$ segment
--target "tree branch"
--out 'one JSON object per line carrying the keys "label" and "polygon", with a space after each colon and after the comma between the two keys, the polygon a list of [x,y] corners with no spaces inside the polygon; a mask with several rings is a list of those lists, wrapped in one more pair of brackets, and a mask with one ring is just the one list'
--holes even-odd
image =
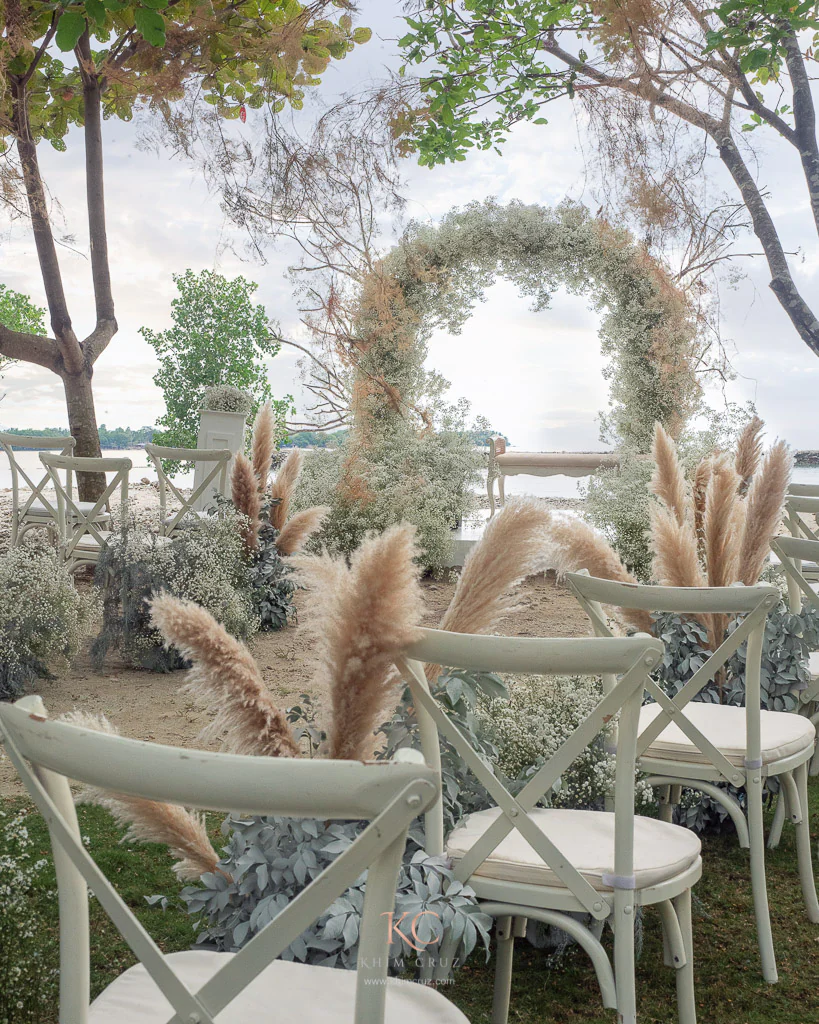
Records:
{"label": "tree branch", "polygon": [[812,209],[816,225],[819,231],[819,150],[816,133],[816,116],[810,82],[796,35],[792,32],[785,38],[786,60],[792,84],[796,143],[804,170]]}
{"label": "tree branch", "polygon": [[101,90],[100,77],[93,62],[87,30],[81,37],[76,48],[83,85],[84,127],[86,166],[86,183],[91,265],[96,309],[96,328],[84,346],[85,359],[91,365],[107,345],[117,330],[110,276],[105,211],[103,152],[101,121]]}
{"label": "tree branch", "polygon": [[59,372],[60,362],[60,353],[56,341],[42,336],[14,331],[0,323],[0,355],[12,359],[33,363],[48,369],[55,373]]}
{"label": "tree branch", "polygon": [[32,226],[52,327],[65,369],[70,373],[78,373],[83,366],[83,353],[74,331],[67,306],[57,254],[48,214],[44,187],[39,167],[36,145],[33,139],[28,118],[26,85],[12,77],[12,119],[27,197]]}

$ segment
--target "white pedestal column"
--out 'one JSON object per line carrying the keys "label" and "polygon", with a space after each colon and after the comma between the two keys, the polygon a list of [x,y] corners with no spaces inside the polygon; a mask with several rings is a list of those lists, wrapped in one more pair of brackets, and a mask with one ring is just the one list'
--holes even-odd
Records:
{"label": "white pedestal column", "polygon": [[[245,448],[246,414],[209,410],[202,410],[200,414],[200,426],[197,447],[201,449],[228,449],[235,455]],[[209,463],[197,463],[195,468],[194,489],[198,486],[211,467]],[[205,510],[211,502],[215,488],[210,488],[210,493],[203,493],[195,503],[197,510]],[[233,461],[232,459],[228,469],[228,482],[231,474]]]}

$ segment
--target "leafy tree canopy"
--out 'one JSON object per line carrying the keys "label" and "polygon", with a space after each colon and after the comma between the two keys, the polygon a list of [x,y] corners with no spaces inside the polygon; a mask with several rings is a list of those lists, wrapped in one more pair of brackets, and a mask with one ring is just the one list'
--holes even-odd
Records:
{"label": "leafy tree canopy", "polygon": [[[167,411],[159,420],[154,438],[157,445],[196,448],[200,412],[206,387],[228,385],[242,389],[254,397],[254,412],[264,402],[272,399],[264,361],[278,353],[281,344],[272,337],[265,307],[251,300],[258,285],[240,276],[231,280],[207,269],[198,274],[189,269],[173,278],[180,294],[172,303],[173,327],[160,333],[143,326],[139,332],[154,349],[161,364],[153,381],[162,389]],[[281,423],[292,402],[289,398],[272,402],[274,411]]]}
{"label": "leafy tree canopy", "polygon": [[0,283],[0,324],[15,331],[37,334],[45,334],[45,310],[33,304],[27,296]]}
{"label": "leafy tree canopy", "polygon": [[[290,0],[96,0],[55,4],[40,0],[23,0],[0,7],[0,139],[15,136],[14,97],[22,86],[28,94],[27,124],[34,142],[45,139],[62,151],[70,124],[84,124],[82,69],[104,77],[103,116],[130,120],[137,104],[143,101],[170,117],[172,103],[183,98],[186,86],[195,85],[203,99],[226,118],[238,118],[244,106],[256,109],[269,102],[275,112],[288,103],[301,108],[304,88],[318,83],[330,60],[343,58],[355,45],[370,39],[370,29],[353,27],[347,0],[307,3]],[[335,20],[321,15],[325,7],[346,10]]]}
{"label": "leafy tree canopy", "polygon": [[[651,18],[650,3],[641,14],[638,3],[589,3],[565,0],[419,0],[415,17],[406,18],[409,30],[400,41],[408,63],[432,68],[420,79],[424,105],[401,126],[411,130],[423,165],[432,166],[451,160],[463,160],[469,148],[487,149],[502,145],[511,126],[521,121],[545,123],[544,106],[562,95],[574,96],[577,88],[583,86],[585,65],[599,55],[613,60],[631,45],[628,23]],[[703,5],[702,15],[711,14],[716,27],[705,32],[703,53],[730,48],[742,72],[752,74],[761,86],[778,79],[786,59],[786,40],[796,32],[812,31],[814,49],[819,45],[819,4],[812,0],[794,5],[790,0],[730,0],[713,8]],[[562,65],[557,53],[557,32],[570,32],[588,48],[578,50],[579,67]]]}

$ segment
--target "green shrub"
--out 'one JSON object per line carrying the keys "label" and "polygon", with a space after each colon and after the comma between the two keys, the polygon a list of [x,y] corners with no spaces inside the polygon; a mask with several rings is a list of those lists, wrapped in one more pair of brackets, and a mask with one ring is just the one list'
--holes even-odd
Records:
{"label": "green shrub", "polygon": [[43,904],[56,899],[56,893],[43,887],[43,875],[48,871],[48,860],[33,858],[35,843],[29,834],[26,822],[28,811],[22,810],[11,816],[0,810],[0,936],[0,1024],[46,1024],[54,1019],[53,1012],[58,1000],[58,971],[50,965],[56,960],[51,926],[42,911]]}
{"label": "green shrub", "polygon": [[235,636],[246,637],[259,629],[259,621],[253,607],[251,574],[245,558],[237,514],[223,510],[220,515],[193,523],[168,542],[153,534],[133,528],[126,532],[125,539],[108,545],[97,567],[96,579],[104,594],[103,626],[91,650],[95,663],[99,668],[110,649],[117,649],[128,663],[155,671],[170,671],[184,665],[176,649],[165,649],[160,634],[151,626],[148,602],[153,594],[166,591],[177,597],[193,601],[206,609]]}
{"label": "green shrub", "polygon": [[[311,543],[313,551],[324,546],[332,553],[349,554],[358,547],[369,531],[381,532],[393,524],[404,521],[416,526],[424,568],[436,568],[448,564],[452,530],[477,508],[476,487],[483,456],[474,449],[471,437],[457,429],[419,435],[407,430],[373,442],[364,461],[354,463],[356,472],[361,474],[360,487],[341,487],[344,473],[349,472],[350,441],[346,439],[339,448],[332,451],[314,451],[306,458],[294,504],[297,510],[316,505],[328,505],[332,510]],[[353,490],[354,498],[345,497]]]}
{"label": "green shrub", "polygon": [[16,699],[35,678],[51,678],[52,669],[67,667],[88,634],[99,608],[98,595],[94,592],[81,593],[76,588],[72,577],[59,560],[54,550],[41,544],[27,543],[12,549],[0,558],[0,699]]}

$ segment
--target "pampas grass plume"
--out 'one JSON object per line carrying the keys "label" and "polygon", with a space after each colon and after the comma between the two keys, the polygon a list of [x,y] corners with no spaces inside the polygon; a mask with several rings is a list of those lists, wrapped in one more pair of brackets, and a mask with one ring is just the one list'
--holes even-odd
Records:
{"label": "pampas grass plume", "polygon": [[744,512],[744,504],[737,494],[741,479],[734,467],[724,455],[713,461],[710,478],[706,492],[706,502],[704,522],[704,549],[708,584],[713,587],[729,586],[737,580],[739,553],[739,539],[742,535],[742,519]]}
{"label": "pampas grass plume", "polygon": [[338,557],[297,555],[294,560],[300,579],[308,589],[302,609],[305,620],[315,636],[318,655],[317,688],[329,690],[333,716],[329,728],[329,757],[362,761],[371,756],[375,744],[374,731],[393,711],[399,687],[393,663],[403,649],[418,638],[423,606],[416,562],[417,552],[414,527],[402,524],[391,527],[380,535],[368,537],[352,555],[349,567]]}
{"label": "pampas grass plume", "polygon": [[738,441],[734,466],[740,480],[739,486],[741,494],[746,492],[761,462],[763,451],[761,434],[765,423],[755,414],[743,430]]}
{"label": "pampas grass plume", "polygon": [[776,535],[781,523],[784,504],[793,466],[793,458],[785,443],[781,440],[772,447],[752,481],[746,500],[745,525],[739,559],[738,579],[747,586],[757,583],[769,551],[771,539]]}
{"label": "pampas grass plume", "polygon": [[276,540],[276,548],[281,556],[289,556],[301,550],[308,539],[319,529],[330,510],[330,506],[315,506],[294,514],[284,525]]}
{"label": "pampas grass plume", "polygon": [[275,422],[270,402],[266,402],[258,412],[253,425],[252,448],[252,466],[257,479],[259,488],[265,491],[275,448]]}
{"label": "pampas grass plume", "polygon": [[271,506],[270,515],[270,522],[277,530],[282,531],[289,517],[289,509],[301,470],[304,456],[303,452],[299,449],[293,449],[279,470],[271,486],[270,494],[272,499],[279,502]]}
{"label": "pampas grass plume", "polygon": [[260,525],[261,497],[256,476],[250,462],[242,452],[235,456],[231,480],[232,499],[236,508],[246,519],[241,528],[243,541],[247,551],[254,551],[258,546],[258,537]]}
{"label": "pampas grass plume", "polygon": [[[177,860],[173,870],[181,880],[196,881],[203,873],[219,871],[218,864],[219,858],[208,837],[203,817],[182,807],[135,796],[111,793],[98,787],[86,786],[78,794],[77,803],[92,803],[107,809],[121,827],[128,827],[123,840],[130,842],[151,842],[166,845]],[[103,715],[76,710],[62,715],[57,720],[87,729],[118,736],[118,729]]]}
{"label": "pampas grass plume", "polygon": [[675,517],[678,523],[682,524],[686,518],[687,492],[685,476],[679,461],[676,445],[660,423],[656,421],[652,452],[655,464],[655,469],[651,481],[651,490],[666,506]]}
{"label": "pampas grass plume", "polygon": [[186,680],[186,689],[205,706],[217,710],[216,716],[203,733],[203,738],[220,738],[223,749],[236,754],[297,757],[299,752],[284,714],[272,701],[253,658],[245,646],[226,631],[208,611],[192,602],[180,600],[167,594],[154,598],[151,604],[151,620],[169,645],[173,644],[192,665]]}

